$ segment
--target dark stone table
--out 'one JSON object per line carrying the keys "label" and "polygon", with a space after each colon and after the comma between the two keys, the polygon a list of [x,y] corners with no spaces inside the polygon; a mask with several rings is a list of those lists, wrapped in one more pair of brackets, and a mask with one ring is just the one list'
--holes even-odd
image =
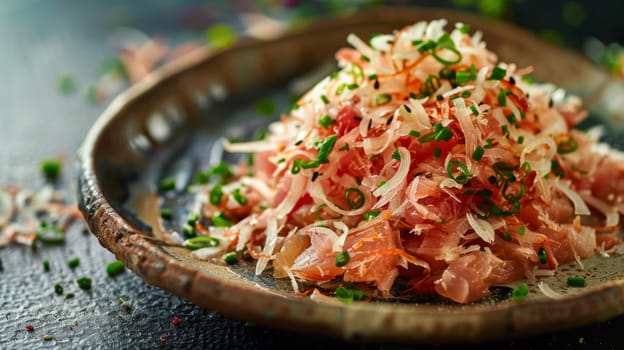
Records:
{"label": "dark stone table", "polygon": [[[13,184],[35,189],[44,183],[38,169],[39,159],[66,156],[63,178],[58,186],[73,202],[75,187],[75,153],[87,131],[106,105],[88,103],[84,96],[89,85],[97,79],[100,62],[114,54],[106,43],[114,28],[123,25],[133,26],[150,33],[160,33],[175,43],[197,37],[195,29],[206,25],[217,16],[228,16],[232,10],[225,1],[187,1],[176,4],[171,1],[154,1],[134,2],[120,1],[6,0],[0,6],[0,185]],[[114,278],[107,275],[105,266],[114,259],[79,222],[68,231],[66,245],[41,248],[35,251],[28,247],[17,245],[0,248],[4,269],[0,274],[0,349],[81,348],[118,349],[169,348],[283,348],[291,346],[299,348],[408,348],[404,345],[347,343],[340,340],[263,328],[200,308],[167,292],[145,284],[139,277],[128,271]],[[562,332],[480,344],[462,345],[462,348],[577,349],[618,348],[624,326],[624,316],[614,320]],[[62,94],[57,89],[58,78],[64,75],[73,76],[76,86],[74,93]],[[74,281],[81,276],[93,278],[93,288],[89,291],[80,290]],[[68,299],[55,293],[54,286],[62,283],[66,292],[73,292],[76,297]],[[80,265],[74,269],[68,267],[67,260],[80,257]],[[50,260],[51,271],[43,273],[42,260]],[[131,306],[121,305],[119,298],[126,300]],[[172,323],[175,317],[181,318],[178,326]],[[434,344],[423,344],[427,347],[445,348]],[[27,331],[26,325],[32,325],[35,331]],[[197,26],[180,26],[181,22]],[[47,334],[52,340],[43,340]]]}

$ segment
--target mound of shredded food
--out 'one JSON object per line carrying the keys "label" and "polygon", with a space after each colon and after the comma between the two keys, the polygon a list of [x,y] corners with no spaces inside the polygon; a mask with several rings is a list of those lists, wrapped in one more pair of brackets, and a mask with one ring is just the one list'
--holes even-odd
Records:
{"label": "mound of shredded food", "polygon": [[212,223],[203,233],[215,239],[212,247],[195,250],[196,257],[206,258],[218,252],[244,252],[257,260],[256,274],[260,274],[271,264],[275,278],[290,278],[297,293],[300,281],[308,284],[345,285],[358,281],[376,288],[380,297],[390,297],[397,279],[404,281],[401,293],[436,294],[463,304],[488,296],[488,287],[553,274],[559,264],[581,260],[599,252],[621,251],[621,241],[617,236],[620,214],[624,213],[624,156],[598,141],[601,130],[580,131],[572,128],[587,115],[577,99],[550,85],[532,83],[527,75],[533,70],[499,62],[481,39],[480,31],[470,35],[468,26],[460,23],[449,33],[444,30],[446,20],[417,23],[390,34],[373,35],[367,43],[353,34],[346,39],[353,48],[340,49],[336,55],[340,70],[330,74],[299,99],[294,108],[271,125],[264,140],[237,143],[223,141],[227,152],[253,152],[253,165],[241,164],[236,175],[229,182],[208,186],[200,197],[202,214]]}

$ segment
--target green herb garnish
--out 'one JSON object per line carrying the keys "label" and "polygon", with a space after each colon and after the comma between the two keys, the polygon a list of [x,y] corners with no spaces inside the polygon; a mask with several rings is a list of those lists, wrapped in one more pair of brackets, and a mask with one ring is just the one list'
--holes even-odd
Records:
{"label": "green herb garnish", "polygon": [[355,300],[362,300],[364,296],[362,291],[355,289],[344,287],[338,287],[335,291],[335,295],[338,300],[344,303],[350,303],[354,301]]}
{"label": "green herb garnish", "polygon": [[206,236],[200,236],[196,237],[190,238],[184,241],[183,246],[188,249],[193,250],[209,247],[216,247],[220,245],[220,240],[214,237]]}
{"label": "green herb garnish", "polygon": [[61,172],[62,164],[59,160],[55,159],[48,159],[40,161],[40,168],[42,172],[46,179],[53,180],[57,179]]}
{"label": "green herb garnish", "polygon": [[350,257],[348,252],[345,251],[338,254],[335,259],[335,265],[338,267],[342,267],[348,264]]}
{"label": "green herb garnish", "polygon": [[238,260],[237,258],[237,254],[234,252],[230,252],[225,254],[221,257],[226,264],[231,265],[235,264]]}
{"label": "green herb garnish", "polygon": [[80,289],[86,290],[90,290],[92,286],[92,281],[90,278],[86,277],[80,277],[82,278],[78,278],[77,281],[76,281]]}
{"label": "green herb garnish", "polygon": [[80,265],[80,259],[76,257],[71,259],[68,262],[68,266],[73,269]]}
{"label": "green herb garnish", "polygon": [[582,277],[568,277],[567,280],[567,285],[573,287],[585,287],[586,285],[586,280]]}
{"label": "green herb garnish", "polygon": [[55,284],[54,286],[54,290],[56,294],[61,295],[63,294],[64,290],[64,288],[59,284]]}
{"label": "green herb garnish", "polygon": [[524,300],[529,292],[528,287],[525,282],[520,284],[519,286],[512,291],[512,299],[517,302],[525,301]]}
{"label": "green herb garnish", "polygon": [[111,277],[117,276],[125,271],[125,267],[123,263],[117,260],[107,264],[106,268],[107,274]]}

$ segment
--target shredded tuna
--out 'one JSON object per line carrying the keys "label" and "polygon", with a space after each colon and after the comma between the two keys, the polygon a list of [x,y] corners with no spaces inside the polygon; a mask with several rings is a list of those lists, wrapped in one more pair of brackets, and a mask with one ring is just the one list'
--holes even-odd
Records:
{"label": "shredded tuna", "polygon": [[[257,195],[252,204],[234,206],[247,215],[232,218],[231,234],[237,235],[236,250],[246,249],[258,260],[256,273],[260,274],[273,263],[275,276],[290,279],[296,292],[299,283],[352,282],[366,283],[389,297],[397,279],[405,279],[412,293],[435,293],[462,304],[487,296],[490,286],[554,274],[559,264],[591,257],[598,246],[605,255],[621,246],[618,238],[607,240],[587,219],[594,214],[609,228],[618,228],[620,214],[624,212],[624,167],[621,154],[598,142],[597,133],[584,133],[572,128],[586,115],[578,99],[551,85],[530,83],[525,77],[533,68],[518,68],[515,64],[500,62],[481,40],[481,34],[470,35],[463,24],[457,24],[451,32],[445,32],[446,20],[418,23],[368,41],[350,33],[346,41],[354,47],[337,51],[338,70],[320,81],[296,103],[296,107],[270,126],[265,140],[242,143],[224,142],[226,151],[255,153],[254,167],[223,187],[251,186]],[[205,212],[233,210],[226,203],[209,203],[203,193]]]}

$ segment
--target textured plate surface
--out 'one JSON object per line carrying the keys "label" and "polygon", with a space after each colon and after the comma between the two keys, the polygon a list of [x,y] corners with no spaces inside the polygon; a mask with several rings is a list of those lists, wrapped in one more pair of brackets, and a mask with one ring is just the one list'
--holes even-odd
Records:
{"label": "textured plate surface", "polygon": [[[162,69],[115,100],[92,128],[80,150],[79,204],[90,227],[101,243],[146,281],[203,306],[234,317],[277,327],[355,338],[381,340],[455,342],[499,338],[562,329],[611,318],[624,312],[624,259],[595,257],[585,261],[585,271],[574,265],[562,266],[557,276],[544,280],[563,296],[555,300],[548,299],[531,286],[530,297],[523,303],[512,302],[504,288],[485,301],[467,305],[458,305],[447,302],[367,302],[344,304],[330,300],[315,300],[295,296],[287,283],[276,282],[268,275],[255,277],[246,263],[230,267],[194,259],[186,249],[159,245],[157,189],[159,179],[176,175],[178,184],[188,183],[193,172],[221,158],[221,151],[214,143],[221,136],[250,136],[254,129],[270,121],[254,116],[253,105],[258,98],[270,97],[286,104],[288,87],[295,77],[305,75],[332,59],[335,49],[346,45],[346,34],[353,32],[364,38],[375,32],[388,32],[419,20],[446,18],[452,23],[462,21],[483,32],[490,49],[498,53],[501,60],[535,67],[537,80],[551,81],[582,97],[593,110],[607,116],[609,123],[616,124],[618,115],[602,102],[604,87],[614,83],[602,72],[574,53],[547,45],[530,33],[506,24],[455,12],[411,8],[360,13],[349,17],[322,21],[303,31],[270,41],[246,42],[217,53],[198,51]],[[190,199],[179,191],[178,195],[165,198],[165,204],[172,206],[182,218],[190,209]],[[590,285],[586,288],[566,288],[566,277],[584,275]]]}

